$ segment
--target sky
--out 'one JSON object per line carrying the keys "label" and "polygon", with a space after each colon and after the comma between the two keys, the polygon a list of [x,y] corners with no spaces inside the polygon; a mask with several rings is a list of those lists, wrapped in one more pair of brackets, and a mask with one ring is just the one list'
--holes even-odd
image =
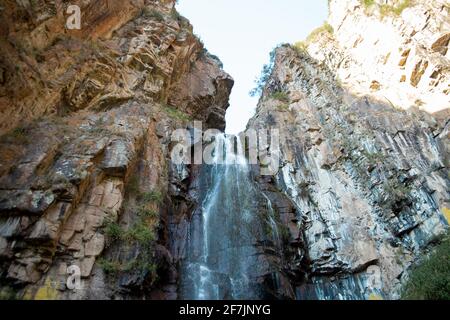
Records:
{"label": "sky", "polygon": [[294,43],[304,39],[314,29],[322,25],[328,16],[327,0],[184,0],[179,0],[177,8],[180,13],[191,21],[194,27],[194,33],[201,38],[209,52],[218,56],[224,64],[224,70],[234,78],[235,84],[230,99],[230,107],[227,112],[226,118],[227,124],[226,133],[235,134],[245,130],[247,122],[254,114],[259,97],[249,97],[249,91],[255,87],[255,79],[260,75],[263,65],[269,62],[269,55],[273,48],[282,43]]}

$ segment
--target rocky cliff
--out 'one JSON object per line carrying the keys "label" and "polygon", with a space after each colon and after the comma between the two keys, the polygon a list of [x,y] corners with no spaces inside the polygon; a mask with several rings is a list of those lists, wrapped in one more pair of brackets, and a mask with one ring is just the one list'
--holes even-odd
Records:
{"label": "rocky cliff", "polygon": [[[37,299],[173,299],[188,297],[248,298],[252,298],[293,299],[396,299],[412,265],[430,251],[448,229],[450,216],[449,137],[450,22],[448,1],[331,0],[329,21],[300,44],[279,46],[274,52],[271,73],[267,75],[255,116],[249,122],[248,129],[280,129],[280,170],[273,176],[261,176],[258,166],[235,167],[174,165],[170,160],[172,130],[182,128],[196,132],[191,120],[203,121],[203,128],[225,129],[224,117],[234,80],[223,71],[219,60],[207,52],[188,21],[177,13],[174,0],[3,1],[0,8],[0,298]],[[78,5],[81,11],[81,29],[67,30],[68,5]],[[206,215],[214,215],[206,229]]]}
{"label": "rocky cliff", "polygon": [[[2,298],[51,299],[89,299],[155,298],[172,299],[177,297],[177,263],[171,253],[171,243],[168,232],[172,220],[187,213],[189,206],[184,187],[189,177],[188,167],[182,173],[169,163],[171,130],[187,127],[190,119],[202,120],[208,128],[225,128],[224,116],[233,81],[221,68],[221,62],[207,52],[188,21],[177,13],[174,0],[69,1],[81,8],[81,30],[65,29],[68,1],[6,1],[0,5],[1,22],[0,43],[0,229],[0,290]],[[81,271],[81,290],[68,290],[67,283],[70,275],[76,275]]]}
{"label": "rocky cliff", "polygon": [[249,123],[248,129],[280,128],[281,132],[280,169],[276,177],[255,176],[261,189],[271,197],[279,215],[278,222],[290,231],[283,255],[288,258],[282,268],[298,299],[387,299],[398,298],[410,266],[427,252],[441,235],[446,233],[450,217],[449,188],[449,125],[450,53],[448,49],[450,34],[449,4],[445,1],[332,1],[328,22],[305,41],[294,45],[282,45],[274,51],[272,73],[268,75],[256,113]]}

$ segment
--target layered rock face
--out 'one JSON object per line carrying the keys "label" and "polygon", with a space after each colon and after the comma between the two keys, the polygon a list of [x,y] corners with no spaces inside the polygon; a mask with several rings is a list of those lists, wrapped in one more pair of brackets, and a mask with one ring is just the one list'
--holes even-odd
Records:
{"label": "layered rock face", "polygon": [[[175,216],[187,214],[190,205],[186,198],[186,186],[190,168],[175,168],[170,164],[171,134],[174,129],[187,127],[190,119],[204,120],[204,126],[221,129],[225,127],[224,117],[233,81],[221,68],[220,61],[208,54],[200,40],[193,35],[192,26],[174,10],[175,1],[126,0],[120,1],[97,0],[93,1],[70,1],[81,8],[81,30],[65,30],[67,1],[5,1],[1,3],[0,68],[0,179],[0,289],[2,297],[44,299],[177,298],[177,262],[171,253],[172,244],[185,239],[168,239],[169,224]],[[80,271],[81,283],[76,282]]]}
{"label": "layered rock face", "polygon": [[[291,243],[286,243],[285,251],[288,261],[283,268],[298,299],[394,299],[399,297],[400,289],[411,265],[432,247],[438,236],[447,232],[449,220],[449,101],[449,62],[448,41],[450,20],[448,3],[441,1],[417,1],[399,14],[381,14],[380,10],[390,8],[376,4],[366,9],[362,1],[330,1],[330,23],[335,32],[324,31],[300,49],[285,44],[276,50],[273,71],[265,87],[255,115],[249,124],[248,129],[281,129],[280,170],[275,177],[256,177],[262,189],[277,197],[283,196],[285,200],[273,200],[281,219],[290,232]],[[294,211],[286,210],[286,201],[293,205]]]}

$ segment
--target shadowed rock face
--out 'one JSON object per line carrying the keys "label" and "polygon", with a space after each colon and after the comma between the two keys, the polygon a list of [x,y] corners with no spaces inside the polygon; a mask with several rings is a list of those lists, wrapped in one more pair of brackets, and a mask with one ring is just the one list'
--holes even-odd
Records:
{"label": "shadowed rock face", "polygon": [[[3,296],[13,292],[16,298],[47,299],[176,298],[178,277],[175,263],[169,250],[168,223],[171,214],[188,214],[189,204],[182,186],[186,183],[186,176],[179,175],[169,162],[171,132],[175,129],[188,127],[190,119],[203,120],[209,128],[225,128],[224,116],[233,81],[221,68],[221,63],[210,56],[192,32],[192,26],[174,10],[174,1],[80,1],[82,16],[82,29],[78,31],[65,31],[65,5],[57,1],[42,1],[42,6],[35,7],[27,2],[6,1],[1,4],[0,71],[0,132],[4,133],[0,143],[0,290]],[[80,267],[82,290],[71,291],[66,288],[67,268],[72,265]]]}
{"label": "shadowed rock face", "polygon": [[[430,30],[436,30],[440,34],[447,32],[448,14],[438,3],[421,2],[416,6],[405,9],[401,16],[389,16],[382,20],[373,13],[368,18],[359,1],[331,1],[331,21],[335,34],[323,32],[312,42],[302,49],[284,45],[276,50],[273,71],[265,87],[255,115],[250,121],[248,128],[255,129],[271,127],[281,129],[281,168],[275,178],[259,177],[262,189],[272,188],[293,204],[296,217],[286,223],[297,222],[297,228],[290,228],[290,238],[301,244],[291,257],[291,285],[295,288],[298,299],[353,299],[398,298],[401,285],[412,263],[434,245],[437,236],[447,233],[449,220],[449,165],[448,80],[448,56],[443,55],[443,50],[432,50],[431,42],[426,51],[417,48],[429,42]],[[404,84],[389,75],[396,70],[379,63],[375,57],[384,54],[383,39],[368,44],[364,42],[372,36],[388,36],[384,33],[368,34],[366,29],[358,26],[366,21],[397,33],[389,35],[391,50],[406,43],[413,53],[406,64],[422,60],[421,66],[441,65],[439,76],[444,82],[437,86],[429,86],[424,72],[417,84],[413,75],[410,84]],[[423,11],[432,18],[428,25],[420,25],[410,16]],[[434,116],[425,110],[432,106],[431,101],[441,104],[444,110]],[[421,110],[412,106],[417,96],[429,100]],[[389,100],[393,89],[396,93],[398,109]],[[361,46],[369,49],[367,59],[359,56]],[[351,49],[350,37],[359,39]],[[398,73],[406,71],[399,67]]]}

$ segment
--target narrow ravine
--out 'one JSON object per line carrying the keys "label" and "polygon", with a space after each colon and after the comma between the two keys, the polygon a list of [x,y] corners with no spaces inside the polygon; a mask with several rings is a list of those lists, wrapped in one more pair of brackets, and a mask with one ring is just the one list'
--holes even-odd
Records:
{"label": "narrow ravine", "polygon": [[[450,88],[450,23],[447,0],[383,1],[329,0],[329,19],[301,42],[279,45],[273,50],[254,91],[260,99],[240,138],[221,134],[246,118],[229,119],[229,110],[249,107],[230,96],[235,82],[224,66],[237,75],[236,85],[247,83],[240,80],[251,43],[244,43],[234,62],[214,42],[226,49],[240,41],[227,24],[218,24],[232,37],[224,40],[218,32],[209,49],[199,37],[201,23],[191,23],[176,10],[177,0],[68,1],[3,1],[0,5],[0,168],[0,299],[73,300],[281,299],[318,300],[442,299],[450,296],[447,290],[442,290],[442,279],[448,279],[448,251],[450,218]],[[68,7],[78,8],[81,30],[67,28]],[[444,272],[426,274],[426,286],[422,284],[421,268],[430,269],[428,262]],[[211,159],[199,156],[198,149],[209,152],[215,146]],[[198,4],[200,15],[211,19],[204,5]],[[273,23],[256,15],[266,28]],[[286,40],[288,34],[273,32]],[[225,3],[232,12],[236,4]],[[278,24],[304,22],[299,19]]]}

